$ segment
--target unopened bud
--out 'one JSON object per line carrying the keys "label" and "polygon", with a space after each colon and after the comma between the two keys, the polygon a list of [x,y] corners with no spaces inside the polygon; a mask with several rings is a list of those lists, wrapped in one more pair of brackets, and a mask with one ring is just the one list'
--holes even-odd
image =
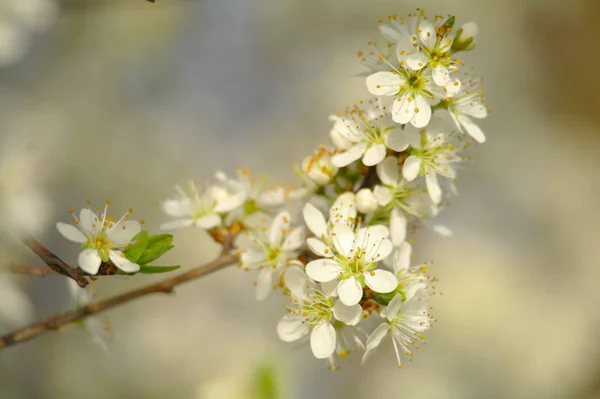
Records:
{"label": "unopened bud", "polygon": [[476,37],[478,33],[478,28],[476,24],[472,22],[468,22],[461,27],[457,32],[452,45],[451,50],[454,53],[462,51],[470,51],[475,47],[476,43]]}
{"label": "unopened bud", "polygon": [[369,213],[373,212],[377,209],[378,205],[377,201],[372,191],[368,188],[364,188],[359,190],[356,194],[355,198],[357,210],[362,213]]}

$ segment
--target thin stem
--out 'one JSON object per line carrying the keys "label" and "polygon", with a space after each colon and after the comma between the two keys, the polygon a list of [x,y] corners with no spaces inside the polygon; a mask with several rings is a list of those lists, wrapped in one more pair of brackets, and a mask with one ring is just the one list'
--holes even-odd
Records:
{"label": "thin stem", "polygon": [[85,277],[81,269],[71,267],[31,236],[27,235],[22,238],[21,241],[42,259],[46,264],[49,267],[57,273],[70,278],[77,282],[79,286],[83,288],[87,286],[89,283]]}
{"label": "thin stem", "polygon": [[[156,293],[173,293],[176,286],[207,275],[235,263],[238,259],[236,255],[229,254],[227,249],[225,249],[220,257],[211,262],[174,277],[127,292],[101,301],[95,302],[74,310],[56,315],[41,321],[17,330],[0,338],[0,349],[28,341],[41,335],[46,332],[56,330],[63,326],[87,317],[124,304],[128,303],[133,300],[144,296]],[[228,249],[228,244],[224,247]]]}

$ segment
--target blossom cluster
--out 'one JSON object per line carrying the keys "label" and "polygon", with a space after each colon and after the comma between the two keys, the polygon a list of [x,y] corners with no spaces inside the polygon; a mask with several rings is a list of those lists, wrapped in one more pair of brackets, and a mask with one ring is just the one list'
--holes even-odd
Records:
{"label": "blossom cluster", "polygon": [[331,368],[336,368],[338,360],[359,349],[364,362],[386,337],[391,338],[398,366],[425,340],[424,333],[435,319],[430,312],[428,297],[434,293],[434,278],[427,276],[428,266],[411,264],[411,226],[422,224],[444,234],[450,233],[446,227],[433,225],[426,220],[437,215],[449,198],[456,193],[453,183],[456,178],[458,165],[465,160],[464,152],[472,142],[483,143],[486,137],[474,120],[488,116],[479,85],[482,79],[469,76],[456,54],[474,49],[477,26],[470,22],[455,30],[454,16],[427,18],[422,10],[404,17],[392,16],[378,25],[383,40],[371,43],[368,53],[359,52],[360,62],[367,67],[366,86],[372,97],[331,116],[330,146],[321,145],[296,168],[302,182],[300,187],[266,186],[254,180],[249,172],[240,170],[235,178],[227,178],[221,171],[201,191],[191,182],[186,191],[177,186],[177,196],[162,203],[164,211],[175,219],[163,228],[194,226],[212,231],[238,228],[243,233],[236,242],[241,270],[256,271],[256,298],[261,301],[276,289],[287,297],[286,312],[275,329],[282,341],[291,342],[308,338],[312,352],[316,358],[329,360]]}
{"label": "blossom cluster", "polygon": [[[391,339],[399,368],[425,340],[424,334],[435,320],[428,300],[435,292],[436,279],[428,275],[428,264],[413,264],[411,258],[414,227],[424,226],[446,235],[451,234],[447,228],[430,222],[456,193],[454,185],[459,164],[465,161],[465,152],[472,143],[483,143],[486,137],[474,120],[488,116],[479,85],[482,79],[469,76],[458,54],[475,48],[477,26],[470,22],[456,29],[454,16],[427,18],[422,9],[405,17],[391,16],[378,24],[382,40],[369,43],[370,51],[358,53],[361,63],[367,68],[366,87],[372,97],[331,116],[330,146],[321,145],[295,167],[301,182],[298,186],[271,185],[242,169],[233,178],[220,171],[201,187],[190,181],[185,187],[176,186],[174,196],[162,202],[162,210],[172,219],[161,226],[165,230],[193,227],[208,231],[217,242],[236,247],[240,269],[255,273],[256,299],[263,300],[277,290],[286,298],[285,312],[276,327],[277,335],[285,342],[308,340],[314,357],[328,360],[331,368],[336,370],[339,359],[359,351],[364,362],[385,339]],[[140,223],[128,220],[131,210],[120,220],[109,217],[105,211],[83,209],[73,225],[58,223],[58,229],[65,237],[82,245],[79,266],[89,274],[97,274],[100,266],[111,263],[125,275],[154,270],[143,265],[154,258],[155,247],[147,243],[163,242],[163,252],[172,248],[170,237],[144,236]]]}

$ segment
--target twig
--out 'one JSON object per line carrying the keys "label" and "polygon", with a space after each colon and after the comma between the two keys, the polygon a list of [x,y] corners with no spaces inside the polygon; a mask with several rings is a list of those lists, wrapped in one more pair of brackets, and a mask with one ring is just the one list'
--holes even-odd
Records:
{"label": "twig", "polygon": [[52,269],[45,267],[33,266],[11,265],[10,270],[15,273],[24,274],[35,276],[41,276],[56,275],[57,273]]}
{"label": "twig", "polygon": [[31,236],[25,236],[22,240],[22,242],[41,258],[49,267],[57,273],[68,277],[76,281],[80,287],[84,288],[89,284],[81,270],[77,268],[73,268],[67,264],[46,248],[34,238]]}
{"label": "twig", "polygon": [[236,255],[228,254],[228,246],[224,246],[226,248],[221,256],[215,260],[206,264],[174,277],[130,291],[120,295],[104,300],[89,304],[80,308],[54,316],[15,331],[0,338],[0,349],[28,341],[46,332],[54,330],[73,322],[89,316],[129,302],[135,299],[154,293],[173,293],[176,286],[181,284],[209,274],[232,264],[236,263],[238,259]]}

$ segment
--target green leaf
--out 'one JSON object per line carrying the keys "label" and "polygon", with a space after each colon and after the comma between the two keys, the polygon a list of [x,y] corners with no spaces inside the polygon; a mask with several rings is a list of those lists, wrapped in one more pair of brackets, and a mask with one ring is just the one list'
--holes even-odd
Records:
{"label": "green leaf", "polygon": [[182,266],[178,265],[174,266],[158,266],[153,265],[149,266],[140,266],[140,269],[138,273],[143,274],[156,274],[170,272],[178,269]]}
{"label": "green leaf", "polygon": [[134,244],[129,245],[123,252],[128,260],[134,263],[138,263],[138,260],[146,250],[149,244],[149,239],[147,231],[141,231],[130,241]]}
{"label": "green leaf", "polygon": [[165,253],[175,247],[171,243],[174,237],[170,234],[158,234],[150,237],[148,241],[148,246],[138,259],[137,262],[140,265],[144,265],[156,260],[162,256]]}
{"label": "green leaf", "polygon": [[373,299],[379,304],[385,306],[387,306],[396,295],[398,293],[395,291],[392,292],[383,294],[381,293],[373,292]]}
{"label": "green leaf", "polygon": [[160,245],[166,245],[171,244],[173,239],[173,235],[169,234],[157,234],[159,235],[154,235],[149,237],[149,246]]}

